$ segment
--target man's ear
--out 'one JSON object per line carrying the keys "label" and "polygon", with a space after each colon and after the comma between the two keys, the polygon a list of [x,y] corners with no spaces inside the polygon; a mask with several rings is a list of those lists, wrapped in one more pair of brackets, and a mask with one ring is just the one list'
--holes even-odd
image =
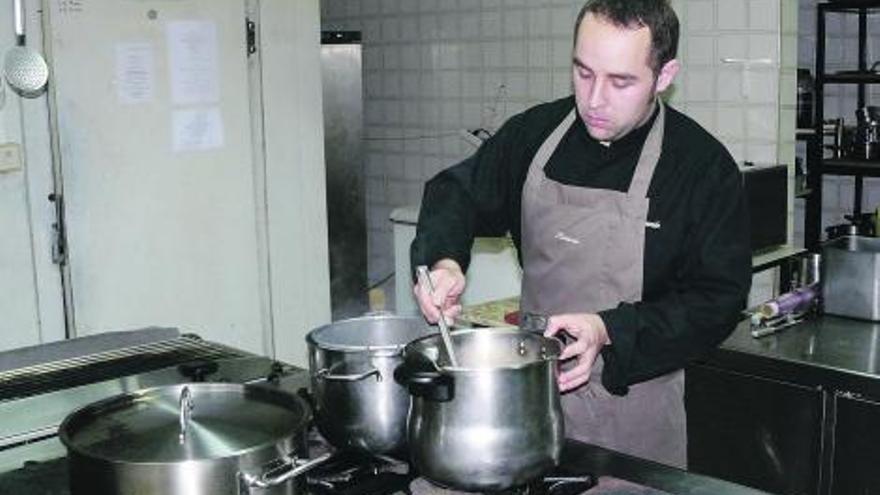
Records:
{"label": "man's ear", "polygon": [[660,93],[666,90],[671,85],[680,68],[680,64],[677,59],[672,59],[665,63],[658,74],[655,92]]}

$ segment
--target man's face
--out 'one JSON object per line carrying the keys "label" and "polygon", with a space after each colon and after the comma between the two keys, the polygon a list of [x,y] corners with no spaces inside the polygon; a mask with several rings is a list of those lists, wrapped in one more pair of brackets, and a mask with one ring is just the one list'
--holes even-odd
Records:
{"label": "man's face", "polygon": [[618,27],[606,20],[588,13],[580,24],[573,55],[573,83],[577,109],[591,137],[603,142],[615,141],[643,123],[650,117],[656,93],[666,89],[677,71],[678,66],[675,60],[668,62],[661,70],[658,77],[650,67],[651,33],[647,27],[632,29]]}

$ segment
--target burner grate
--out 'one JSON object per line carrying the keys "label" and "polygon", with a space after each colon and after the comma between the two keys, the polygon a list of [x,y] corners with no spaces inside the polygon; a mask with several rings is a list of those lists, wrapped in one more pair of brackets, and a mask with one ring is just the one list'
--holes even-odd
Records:
{"label": "burner grate", "polygon": [[[451,490],[435,484],[418,474],[407,461],[392,456],[377,456],[349,451],[339,450],[327,461],[307,473],[308,494],[315,495],[480,495],[472,493]],[[581,495],[597,485],[597,479],[591,475],[574,475],[558,467],[550,475],[535,481],[526,486],[487,495]],[[308,433],[307,445],[309,455],[313,458],[334,450],[313,424]],[[308,401],[312,401],[308,390],[301,389],[296,392]]]}
{"label": "burner grate", "polygon": [[310,494],[319,495],[393,495],[405,493],[413,475],[410,471],[408,463],[385,456],[380,457],[341,451],[335,453],[331,459],[307,473],[306,478]]}
{"label": "burner grate", "polygon": [[0,401],[26,397],[160,369],[191,361],[244,357],[251,354],[213,342],[207,342],[194,335],[184,335],[177,338],[137,345],[29,366],[0,372]]}
{"label": "burner grate", "polygon": [[[581,476],[549,476],[535,481],[527,485],[493,493],[487,495],[576,495],[584,493],[596,485],[595,477],[588,475]],[[466,492],[457,491],[441,487],[423,478],[415,478],[409,486],[410,495],[473,495]]]}

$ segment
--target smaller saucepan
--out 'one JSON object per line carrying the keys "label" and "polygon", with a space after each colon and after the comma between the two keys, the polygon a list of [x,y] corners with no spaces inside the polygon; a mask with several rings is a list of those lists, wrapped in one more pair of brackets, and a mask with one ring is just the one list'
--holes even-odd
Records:
{"label": "smaller saucepan", "polygon": [[404,451],[406,443],[406,421],[410,400],[408,391],[393,380],[394,369],[403,362],[403,349],[409,342],[436,332],[422,318],[384,314],[377,314],[338,321],[312,330],[306,337],[309,350],[309,365],[316,423],[321,434],[336,448],[362,451],[374,454],[385,454]]}

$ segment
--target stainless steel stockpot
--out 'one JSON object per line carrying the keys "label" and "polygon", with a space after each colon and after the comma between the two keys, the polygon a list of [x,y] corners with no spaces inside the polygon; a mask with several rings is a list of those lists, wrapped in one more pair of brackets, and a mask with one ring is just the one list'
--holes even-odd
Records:
{"label": "stainless steel stockpot", "polygon": [[402,355],[405,345],[414,340],[431,334],[434,330],[420,317],[410,317],[387,314],[378,314],[338,321],[312,330],[306,338],[309,349],[309,362],[316,423],[323,436],[337,448],[360,450],[375,454],[384,454],[402,450],[406,443],[406,419],[410,401],[408,392],[393,379],[394,369],[404,361]]}
{"label": "stainless steel stockpot", "polygon": [[492,492],[523,485],[538,478],[558,464],[564,440],[564,422],[561,409],[556,366],[563,345],[558,340],[512,328],[460,329],[451,333],[459,367],[448,367],[439,335],[415,340],[404,349],[404,362],[395,373],[396,379],[407,386],[412,395],[412,405],[408,418],[408,445],[412,463],[421,474],[435,483],[458,490]]}
{"label": "stainless steel stockpot", "polygon": [[264,495],[292,495],[305,492],[295,478],[327,457],[308,461],[296,457],[304,451],[307,424],[310,418],[307,406],[301,398],[276,389],[227,383],[194,383],[148,389],[112,397],[83,407],[68,415],[59,429],[60,437],[68,451],[71,493],[75,495],[176,495],[241,495],[253,493]]}

